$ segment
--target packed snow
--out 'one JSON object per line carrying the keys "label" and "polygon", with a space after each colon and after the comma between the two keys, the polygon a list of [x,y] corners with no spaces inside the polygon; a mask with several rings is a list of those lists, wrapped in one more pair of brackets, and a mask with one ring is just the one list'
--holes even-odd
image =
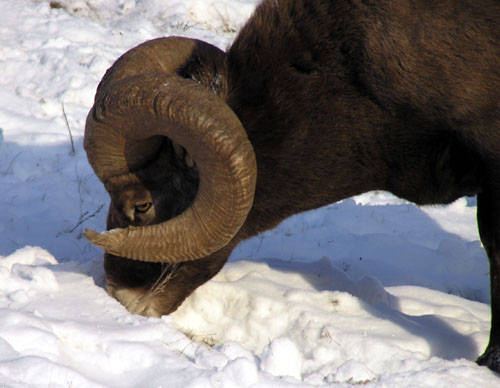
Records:
{"label": "packed snow", "polygon": [[2,0],[0,4],[0,203],[0,387],[264,387],[325,386],[408,387],[499,387],[499,376],[473,362],[487,345],[490,323],[488,262],[477,235],[475,198],[463,198],[448,206],[419,208],[384,192],[372,192],[290,218],[277,227],[237,246],[224,270],[189,297],[176,313],[158,319],[132,315],[105,293],[101,251],[82,238],[84,227],[103,231],[109,198],[88,164],[82,146],[85,119],[98,83],[107,68],[126,50],[146,40],[160,36],[177,35],[203,39],[225,50],[255,7],[258,0]]}

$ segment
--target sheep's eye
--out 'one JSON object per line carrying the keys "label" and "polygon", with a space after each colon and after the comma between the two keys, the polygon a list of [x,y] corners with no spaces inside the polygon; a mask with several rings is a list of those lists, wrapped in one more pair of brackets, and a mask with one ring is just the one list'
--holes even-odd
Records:
{"label": "sheep's eye", "polygon": [[151,208],[152,204],[151,202],[143,202],[145,203],[140,203],[135,205],[135,211],[140,213],[144,213],[148,211]]}

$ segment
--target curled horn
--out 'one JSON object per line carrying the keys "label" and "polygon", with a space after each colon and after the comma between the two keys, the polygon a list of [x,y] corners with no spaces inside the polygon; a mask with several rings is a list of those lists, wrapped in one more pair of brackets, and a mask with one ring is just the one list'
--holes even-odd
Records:
{"label": "curled horn", "polygon": [[[142,261],[174,263],[202,258],[224,247],[234,236],[243,224],[252,205],[256,179],[256,163],[253,149],[238,118],[224,101],[224,70],[225,58],[221,51],[203,42],[181,38],[162,38],[139,46],[124,54],[106,74],[98,88],[94,104],[87,117],[84,144],[89,161],[96,174],[105,185],[143,167],[159,149],[161,143],[158,139],[163,136],[185,148],[197,165],[199,176],[198,191],[193,203],[181,215],[155,225],[117,229],[99,234],[89,229],[85,234],[88,240],[114,255]],[[192,65],[197,71],[193,79],[182,78],[182,69]]]}

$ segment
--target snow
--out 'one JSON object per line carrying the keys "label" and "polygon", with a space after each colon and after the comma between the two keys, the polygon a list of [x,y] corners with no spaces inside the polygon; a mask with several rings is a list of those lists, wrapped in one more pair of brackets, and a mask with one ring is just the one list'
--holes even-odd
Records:
{"label": "snow", "polygon": [[490,327],[488,262],[477,236],[475,198],[463,198],[448,206],[419,208],[384,192],[372,192],[288,219],[273,230],[238,245],[229,262],[215,278],[201,287],[173,314],[157,319],[132,315],[105,293],[101,251],[82,238],[83,228],[104,229],[108,197],[88,164],[82,146],[85,119],[98,83],[107,68],[120,54],[144,40],[167,35],[181,35],[205,40],[225,50],[256,5],[257,0],[32,0],[3,0],[0,7],[0,208],[0,387],[302,387],[323,385],[383,387],[492,387],[500,384],[497,375],[473,362],[486,346]]}

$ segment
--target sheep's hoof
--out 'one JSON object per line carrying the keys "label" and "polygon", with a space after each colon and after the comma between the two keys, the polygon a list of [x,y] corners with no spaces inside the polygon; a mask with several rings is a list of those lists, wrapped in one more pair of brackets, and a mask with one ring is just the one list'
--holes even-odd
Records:
{"label": "sheep's hoof", "polygon": [[488,346],[484,354],[479,357],[476,362],[480,365],[486,366],[490,369],[495,372],[500,373],[500,346]]}

